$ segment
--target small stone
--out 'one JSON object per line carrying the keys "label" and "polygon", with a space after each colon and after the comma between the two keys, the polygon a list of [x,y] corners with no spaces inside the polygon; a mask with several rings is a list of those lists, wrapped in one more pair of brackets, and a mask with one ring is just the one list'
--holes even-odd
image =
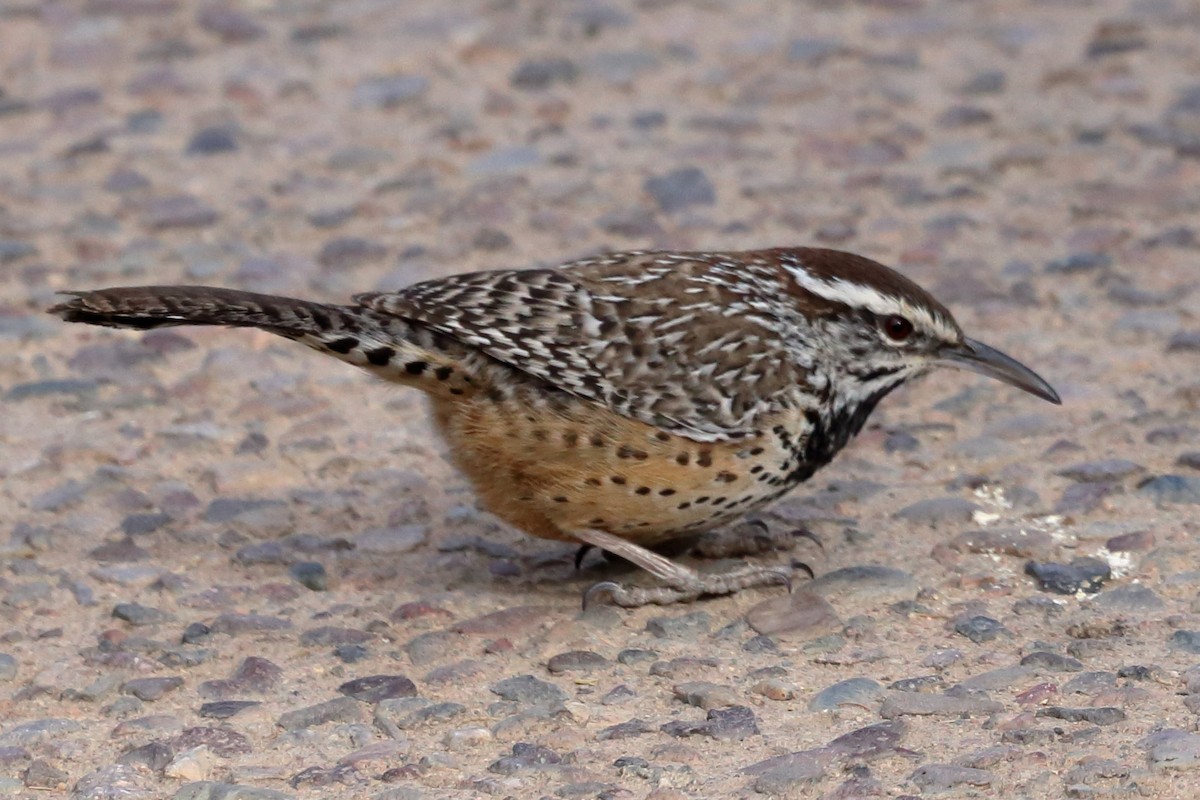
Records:
{"label": "small stone", "polygon": [[1098,25],[1086,50],[1086,56],[1091,59],[1099,58],[1145,48],[1148,42],[1141,22],[1130,20],[1105,20]]}
{"label": "small stone", "polygon": [[540,90],[545,89],[556,83],[571,83],[575,81],[579,72],[578,67],[569,59],[557,57],[542,59],[532,59],[521,62],[510,78],[511,85],[515,88],[525,90]]}
{"label": "small stone", "polygon": [[646,624],[646,631],[656,638],[665,639],[686,639],[693,640],[710,632],[712,621],[710,615],[702,611],[696,611],[676,617],[653,616]]}
{"label": "small stone", "polygon": [[353,106],[357,108],[373,108],[390,110],[421,97],[428,90],[429,80],[423,76],[413,75],[371,76],[362,80],[354,87],[351,100]]}
{"label": "small stone", "polygon": [[899,679],[889,684],[887,688],[894,691],[934,693],[944,690],[947,682],[939,675],[928,675],[909,678]]}
{"label": "small stone", "polygon": [[1200,331],[1180,331],[1171,335],[1166,349],[1168,353],[1179,352],[1200,352]]}
{"label": "small stone", "polygon": [[949,545],[960,552],[1007,555],[1028,558],[1048,558],[1056,546],[1048,533],[1017,528],[971,531],[958,534]]}
{"label": "small stone", "polygon": [[163,677],[135,678],[125,682],[121,688],[123,694],[131,695],[143,701],[152,702],[160,699],[167,694],[177,689],[183,685],[183,679],[177,676]]}
{"label": "small stone", "polygon": [[287,712],[279,717],[276,724],[288,731],[301,730],[332,722],[354,723],[363,721],[364,715],[361,704],[349,697],[340,697],[335,699]]}
{"label": "small stone", "polygon": [[915,502],[901,509],[893,515],[897,518],[912,522],[926,524],[933,527],[945,524],[970,522],[980,508],[976,503],[957,497],[945,497],[941,498],[929,498]]}
{"label": "small stone", "polygon": [[22,777],[24,785],[31,789],[46,789],[60,791],[66,788],[70,776],[65,772],[53,766],[41,759],[36,759],[29,764]]}
{"label": "small stone", "polygon": [[786,55],[788,60],[794,62],[800,62],[810,65],[817,65],[832,57],[839,55],[847,51],[846,47],[840,40],[824,38],[798,38],[789,41]]}
{"label": "small stone", "polygon": [[195,134],[188,143],[185,150],[185,155],[201,155],[205,156],[237,151],[238,143],[233,131],[223,126],[203,128]]}
{"label": "small stone", "polygon": [[442,742],[449,751],[458,751],[474,749],[487,744],[493,739],[492,733],[485,728],[472,727],[453,730],[444,735]]}
{"label": "small stone", "polygon": [[197,726],[184,730],[171,740],[171,745],[177,750],[186,750],[203,745],[208,747],[213,753],[224,758],[251,753],[253,750],[246,736],[232,729],[201,726]]}
{"label": "small stone", "polygon": [[128,622],[132,625],[139,626],[159,624],[170,621],[174,618],[169,614],[158,609],[134,603],[122,603],[115,606],[112,612],[112,617]]}
{"label": "small stone", "polygon": [[818,594],[830,601],[842,603],[852,599],[862,603],[870,603],[880,605],[914,599],[918,587],[912,574],[899,569],[877,565],[860,565],[838,569],[820,576],[806,585],[804,590]]}
{"label": "small stone", "polygon": [[1091,600],[1094,607],[1113,612],[1129,613],[1158,611],[1165,608],[1165,603],[1150,587],[1140,584],[1131,584],[1104,591]]}
{"label": "small stone", "polygon": [[746,615],[747,622],[759,634],[770,636],[777,641],[807,641],[840,629],[841,623],[831,604],[818,594],[801,589],[789,594],[773,597],[751,608]]}
{"label": "small stone", "polygon": [[538,679],[530,675],[525,675],[501,680],[488,688],[503,699],[523,705],[546,708],[560,707],[569,697],[558,687]]}
{"label": "small stone", "polygon": [[1018,665],[1003,667],[976,674],[965,679],[950,691],[957,692],[964,690],[975,691],[997,691],[1011,689],[1014,685],[1026,682],[1034,676],[1034,670],[1027,666]]}
{"label": "small stone", "polygon": [[639,736],[655,732],[659,730],[658,726],[644,720],[636,718],[599,730],[595,737],[597,741],[620,740]]}
{"label": "small stone", "polygon": [[823,749],[828,753],[847,760],[868,760],[893,753],[908,730],[907,724],[902,721],[889,721],[857,729],[837,737]]}
{"label": "small stone", "polygon": [[667,213],[674,213],[695,205],[714,205],[716,201],[716,191],[704,172],[696,167],[683,167],[661,175],[648,178],[643,182],[643,189],[651,197],[661,210]]}
{"label": "small stone", "polygon": [[153,773],[160,773],[169,764],[175,753],[174,749],[166,742],[159,740],[126,751],[118,759],[118,763],[137,768],[141,768]]}
{"label": "small stone", "polygon": [[1181,770],[1200,768],[1200,735],[1172,729],[1154,733],[1143,740],[1147,747],[1149,764],[1152,768]]}
{"label": "small stone", "polygon": [[1002,636],[1011,636],[1011,634],[999,621],[983,615],[975,615],[959,621],[954,626],[955,632],[978,644],[994,640]]}
{"label": "small stone", "polygon": [[1084,664],[1076,659],[1047,651],[1034,651],[1022,658],[1020,665],[1046,670],[1053,672],[1081,672]]}
{"label": "small stone", "polygon": [[759,731],[753,711],[749,707],[735,705],[729,707],[709,710],[707,717],[707,735],[720,741],[741,741],[749,736],[758,735]]}
{"label": "small stone", "polygon": [[201,8],[196,15],[197,24],[203,29],[227,43],[243,43],[263,37],[268,31],[252,17],[240,10],[220,3],[212,3]]}
{"label": "small stone", "polygon": [[1061,688],[1062,695],[1079,694],[1092,696],[1116,686],[1116,673],[1104,671],[1090,671],[1081,673],[1064,684]]}
{"label": "small stone", "polygon": [[292,627],[291,621],[287,619],[256,614],[240,614],[230,613],[218,615],[210,626],[210,632],[214,634],[221,634],[236,635],[246,633],[287,630]]}
{"label": "small stone", "polygon": [[1065,258],[1052,261],[1046,265],[1046,272],[1053,274],[1072,274],[1106,269],[1112,265],[1112,257],[1105,253],[1091,253],[1086,252],[1073,254]]}
{"label": "small stone", "polygon": [[813,751],[803,751],[772,757],[743,768],[742,773],[756,777],[753,786],[755,792],[772,797],[804,797],[811,791],[814,783],[824,776],[825,763],[828,759]]}
{"label": "small stone", "polygon": [[1138,490],[1150,496],[1159,506],[1173,504],[1200,504],[1200,476],[1164,475],[1150,478],[1138,485]]}
{"label": "small stone", "polygon": [[134,536],[143,535],[155,532],[171,522],[173,518],[164,513],[135,513],[127,516],[121,523],[121,531],[127,536]]}
{"label": "small stone", "polygon": [[538,769],[562,763],[562,757],[549,748],[544,746],[524,742],[512,745],[512,755],[504,757],[494,762],[487,768],[489,772],[502,775],[512,775],[523,770]]}
{"label": "small stone", "polygon": [[1111,568],[1103,560],[1087,557],[1073,559],[1069,564],[1043,563],[1031,561],[1026,564],[1025,573],[1035,579],[1043,590],[1066,595],[1072,595],[1079,592],[1092,593],[1100,591],[1103,583],[1111,578]]}
{"label": "small stone", "polygon": [[461,621],[451,626],[449,630],[462,634],[481,636],[511,636],[527,633],[545,625],[551,610],[548,606],[517,606]]}
{"label": "small stone", "polygon": [[705,681],[691,681],[678,684],[672,688],[676,698],[689,705],[701,708],[706,710],[737,705],[742,701],[739,694],[729,687]]}
{"label": "small stone", "polygon": [[871,709],[881,704],[885,695],[882,685],[872,679],[864,677],[855,677],[838,682],[820,691],[809,703],[808,708],[813,711],[834,711],[845,705],[858,706]]}
{"label": "small stone", "polygon": [[323,245],[317,256],[317,261],[323,268],[334,270],[344,270],[353,269],[384,258],[389,252],[384,245],[357,237],[340,237],[332,240]]}
{"label": "small stone", "polygon": [[410,679],[402,675],[374,675],[348,681],[338,686],[338,692],[366,703],[378,703],[387,699],[412,697],[416,695],[416,686]]}
{"label": "small stone", "polygon": [[302,633],[299,638],[299,644],[309,647],[354,644],[364,644],[372,641],[376,637],[370,632],[352,628],[346,628],[335,626],[320,626]]}
{"label": "small stone", "polygon": [[0,239],[0,265],[6,265],[22,259],[37,255],[38,251],[36,247],[31,244],[26,242],[8,239]]}
{"label": "small stone", "polygon": [[1115,458],[1096,461],[1078,463],[1058,471],[1057,474],[1079,482],[1101,482],[1118,481],[1144,470],[1140,464],[1124,459]]}
{"label": "small stone", "polygon": [[281,542],[272,540],[264,542],[257,542],[243,546],[234,553],[234,560],[243,565],[280,565],[289,563],[292,559],[291,555]]}
{"label": "small stone", "polygon": [[987,770],[956,766],[948,764],[928,764],[920,767],[911,774],[909,778],[926,792],[947,791],[964,785],[971,786],[990,786],[995,780],[993,773]]}
{"label": "small stone", "polygon": [[245,710],[262,705],[259,701],[228,700],[204,703],[201,705],[198,712],[200,717],[222,720],[231,718]]}
{"label": "small stone", "polygon": [[180,228],[196,228],[210,226],[218,220],[219,216],[215,210],[197,198],[189,195],[176,195],[149,199],[141,207],[143,225],[153,230],[166,230]]}
{"label": "small stone", "polygon": [[599,654],[589,651],[568,651],[551,657],[547,662],[547,668],[550,673],[556,675],[568,672],[589,672],[610,666],[610,662]]}
{"label": "small stone", "polygon": [[12,656],[5,653],[0,653],[0,681],[12,681],[16,676],[18,671],[17,660]]}
{"label": "small stone", "polygon": [[1105,548],[1111,552],[1140,552],[1150,550],[1156,543],[1156,537],[1150,531],[1137,531],[1110,537],[1105,544]]}
{"label": "small stone", "polygon": [[329,587],[329,576],[322,564],[314,561],[301,561],[289,566],[289,574],[300,584],[313,591],[327,591]]}
{"label": "small stone", "polygon": [[82,726],[74,720],[57,718],[46,718],[17,724],[0,734],[0,747],[5,746],[31,747],[53,739],[59,739],[79,731]]}
{"label": "small stone", "polygon": [[1186,630],[1177,630],[1172,635],[1169,641],[1169,647],[1173,650],[1196,654],[1200,654],[1200,631]]}
{"label": "small stone", "polygon": [[1077,708],[1068,708],[1054,706],[1040,709],[1036,713],[1037,718],[1043,717],[1059,719],[1069,722],[1087,722],[1091,724],[1102,726],[1110,725],[1126,719],[1126,713],[1118,708],[1113,707]]}

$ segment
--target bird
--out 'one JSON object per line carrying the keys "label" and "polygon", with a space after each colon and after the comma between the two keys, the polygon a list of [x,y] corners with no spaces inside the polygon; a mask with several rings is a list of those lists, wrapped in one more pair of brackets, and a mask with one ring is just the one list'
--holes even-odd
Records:
{"label": "bird", "polygon": [[389,381],[423,390],[451,461],[469,481],[486,511],[530,535],[599,549],[649,571],[658,583],[644,587],[602,580],[584,592],[584,603],[602,600],[623,607],[682,602],[790,581],[790,568],[746,565],[724,572],[701,572],[655,551],[672,542],[729,525],[782,497],[833,459],[859,432],[879,402],[895,388],[940,366],[973,370],[1058,405],[1061,398],[1046,381],[1016,359],[965,335],[949,310],[902,273],[864,256],[823,248],[791,247],[730,252],[627,251],[582,258],[554,268],[495,269],[424,280],[397,291],[354,294],[351,304],[334,304],[204,286],[139,286],[71,292],[48,311],[70,322],[145,330],[167,326],[204,325],[257,328],[303,344]]}

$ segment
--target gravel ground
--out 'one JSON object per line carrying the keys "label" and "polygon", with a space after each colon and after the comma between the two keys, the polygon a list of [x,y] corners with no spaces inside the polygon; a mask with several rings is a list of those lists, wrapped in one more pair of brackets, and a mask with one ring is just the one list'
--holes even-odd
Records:
{"label": "gravel ground", "polygon": [[[1200,6],[1187,0],[786,2],[249,0],[221,5],[173,0],[12,0],[0,3],[0,503],[0,796],[99,798],[635,798],[953,796],[1024,798],[1195,795],[1200,789],[1200,544],[1200,222]],[[576,574],[568,546],[526,538],[483,515],[432,439],[421,399],[262,333],[183,329],[140,335],[65,325],[42,313],[58,289],[133,283],[206,283],[329,299],[463,270],[554,263],[600,250],[642,247],[729,249],[784,244],[842,246],[898,266],[952,307],[968,332],[1029,362],[1063,393],[1061,409],[967,374],[941,373],[890,397],[850,450],[779,506],[768,522],[818,534],[762,561],[807,560],[819,579],[788,597],[774,588],[682,607],[578,612],[581,590],[602,577],[637,578],[594,559]]]}

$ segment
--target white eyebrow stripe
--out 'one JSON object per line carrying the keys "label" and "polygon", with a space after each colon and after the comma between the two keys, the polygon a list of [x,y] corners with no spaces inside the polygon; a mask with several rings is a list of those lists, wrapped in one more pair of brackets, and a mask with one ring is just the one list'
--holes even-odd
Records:
{"label": "white eyebrow stripe", "polygon": [[944,322],[929,313],[927,309],[911,304],[906,300],[885,294],[865,285],[851,282],[838,278],[823,280],[800,268],[792,268],[789,272],[798,285],[818,296],[830,301],[866,309],[879,316],[898,314],[950,339],[956,334]]}

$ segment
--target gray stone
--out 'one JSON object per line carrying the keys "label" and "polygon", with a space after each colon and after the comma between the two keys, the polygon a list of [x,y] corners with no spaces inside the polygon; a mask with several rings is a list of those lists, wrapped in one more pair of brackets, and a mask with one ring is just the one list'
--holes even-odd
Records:
{"label": "gray stone", "polygon": [[1179,504],[1200,504],[1200,476],[1163,475],[1148,479],[1139,484],[1138,490],[1150,496],[1158,505]]}
{"label": "gray stone", "polygon": [[971,786],[990,786],[995,780],[993,773],[987,770],[956,766],[949,764],[928,764],[920,767],[910,775],[910,779],[926,792],[948,791],[964,785]]}
{"label": "gray stone", "polygon": [[430,83],[424,76],[412,75],[393,75],[391,76],[374,76],[363,79],[353,89],[351,101],[354,107],[362,108],[392,109],[417,99],[426,93]]}
{"label": "gray stone", "polygon": [[230,128],[223,126],[216,126],[202,129],[193,135],[186,147],[185,154],[190,155],[212,155],[236,151],[238,147],[238,142],[234,133]]}
{"label": "gray stone", "polygon": [[375,675],[355,679],[344,683],[338,687],[338,691],[348,696],[366,703],[378,703],[387,699],[412,697],[417,694],[415,685],[408,677],[401,675]]}
{"label": "gray stone", "polygon": [[1125,459],[1114,458],[1095,461],[1078,463],[1058,471],[1057,474],[1080,482],[1103,482],[1120,480],[1143,470],[1142,466],[1132,461]]}
{"label": "gray stone", "polygon": [[1200,735],[1177,730],[1167,730],[1151,734],[1143,741],[1147,749],[1147,755],[1150,766],[1162,769],[1185,770],[1200,768]]}
{"label": "gray stone", "polygon": [[945,716],[950,717],[994,714],[1004,709],[1002,704],[984,697],[973,695],[958,697],[953,696],[905,692],[888,693],[881,707],[880,714],[885,719],[893,719],[905,716]]}
{"label": "gray stone", "polygon": [[689,207],[699,205],[714,205],[716,201],[716,191],[704,172],[696,167],[683,167],[664,174],[648,178],[644,181],[643,188],[651,197],[663,212],[674,213]]}
{"label": "gray stone", "polygon": [[806,584],[804,590],[816,593],[834,602],[843,602],[851,598],[863,602],[870,602],[881,605],[915,598],[918,588],[915,580],[910,573],[891,567],[876,565],[856,565],[835,570],[825,574]]}
{"label": "gray stone", "polygon": [[550,673],[556,675],[568,672],[589,672],[610,666],[612,662],[597,653],[589,651],[569,651],[551,656],[547,662],[547,668]]}
{"label": "gray stone", "polygon": [[542,59],[530,59],[521,62],[510,78],[511,85],[515,88],[526,90],[540,90],[545,89],[556,83],[571,83],[575,81],[579,72],[578,67],[571,60],[560,57],[553,57]]}
{"label": "gray stone", "polygon": [[350,697],[340,697],[324,702],[286,712],[278,718],[277,725],[289,731],[301,730],[331,722],[362,722],[365,718],[362,704]]}
{"label": "gray stone", "polygon": [[557,686],[540,680],[530,675],[523,675],[502,680],[489,687],[491,691],[506,700],[529,706],[548,708],[560,707],[568,698],[567,694]]}
{"label": "gray stone", "polygon": [[1130,584],[1113,588],[1105,591],[1093,598],[1092,605],[1106,611],[1127,613],[1159,611],[1165,608],[1165,603],[1151,588],[1142,584]]}
{"label": "gray stone", "polygon": [[926,524],[935,527],[947,523],[963,523],[971,521],[975,512],[980,508],[977,504],[962,498],[950,497],[924,499],[911,504],[897,511],[894,516],[907,521]]}
{"label": "gray stone", "polygon": [[1002,636],[1011,636],[1011,634],[999,621],[983,615],[976,615],[957,621],[954,627],[955,632],[978,644],[994,640]]}
{"label": "gray stone", "polygon": [[844,705],[858,706],[873,709],[881,704],[885,696],[885,691],[882,685],[872,679],[864,677],[856,677],[840,681],[818,692],[810,701],[808,706],[811,711],[834,711]]}
{"label": "gray stone", "polygon": [[674,617],[652,617],[646,624],[646,631],[656,638],[663,639],[695,639],[710,632],[712,621],[710,615],[702,611],[697,611]]}

